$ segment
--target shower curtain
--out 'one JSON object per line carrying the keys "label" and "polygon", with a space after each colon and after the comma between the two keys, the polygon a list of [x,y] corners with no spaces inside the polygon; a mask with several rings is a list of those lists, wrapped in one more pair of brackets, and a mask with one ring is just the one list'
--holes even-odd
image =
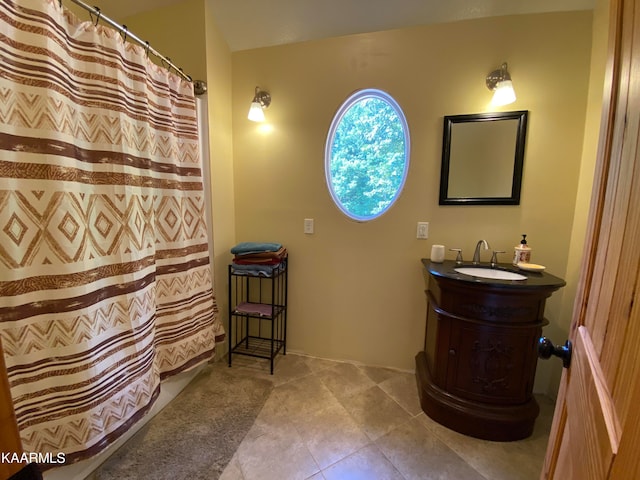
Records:
{"label": "shower curtain", "polygon": [[208,360],[224,334],[213,295],[193,85],[149,61],[144,48],[126,41],[121,33],[92,21],[78,19],[55,0],[0,0],[0,327],[12,397],[25,452],[65,453],[67,462],[90,456],[105,447],[148,411],[159,392],[161,379]]}

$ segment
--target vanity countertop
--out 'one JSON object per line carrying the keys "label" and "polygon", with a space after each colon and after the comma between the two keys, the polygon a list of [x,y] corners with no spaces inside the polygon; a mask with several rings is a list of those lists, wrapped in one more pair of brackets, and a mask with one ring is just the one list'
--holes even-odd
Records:
{"label": "vanity countertop", "polygon": [[489,279],[476,277],[456,272],[454,268],[465,267],[483,267],[488,268],[489,264],[483,263],[480,265],[473,265],[469,262],[466,262],[462,265],[456,265],[455,261],[451,260],[446,260],[442,263],[435,263],[426,258],[421,260],[424,267],[432,276],[460,281],[478,286],[482,285],[508,289],[524,289],[547,288],[557,289],[566,285],[566,282],[562,279],[546,272],[531,272],[522,270],[512,264],[504,263],[497,264],[499,269],[518,273],[527,277],[525,280],[511,280]]}

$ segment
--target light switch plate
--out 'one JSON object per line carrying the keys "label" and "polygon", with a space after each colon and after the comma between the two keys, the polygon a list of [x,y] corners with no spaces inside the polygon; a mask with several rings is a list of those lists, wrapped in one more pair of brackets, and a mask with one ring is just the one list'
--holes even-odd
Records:
{"label": "light switch plate", "polygon": [[429,223],[427,222],[418,222],[417,225],[417,233],[416,238],[421,239],[427,239],[428,237]]}
{"label": "light switch plate", "polygon": [[307,234],[313,234],[314,232],[314,219],[310,218],[306,218],[305,220],[304,218],[304,233]]}

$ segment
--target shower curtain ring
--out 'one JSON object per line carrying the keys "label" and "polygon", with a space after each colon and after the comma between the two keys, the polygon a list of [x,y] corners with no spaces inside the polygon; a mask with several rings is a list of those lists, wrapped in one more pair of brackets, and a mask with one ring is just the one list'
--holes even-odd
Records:
{"label": "shower curtain ring", "polygon": [[[95,21],[94,26],[98,26],[99,21],[101,17],[101,11],[99,7],[95,6],[94,5],[94,9],[97,15]],[[93,16],[91,11],[89,11],[90,18],[93,20]]]}
{"label": "shower curtain ring", "polygon": [[145,51],[147,58],[149,55],[150,45],[149,41],[145,41]]}
{"label": "shower curtain ring", "polygon": [[121,29],[121,33],[124,41],[126,42],[128,33],[128,28],[126,25],[122,25]]}

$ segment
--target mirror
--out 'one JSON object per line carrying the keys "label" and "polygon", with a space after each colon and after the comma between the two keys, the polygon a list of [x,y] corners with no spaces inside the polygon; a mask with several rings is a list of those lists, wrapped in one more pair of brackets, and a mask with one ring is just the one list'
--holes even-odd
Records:
{"label": "mirror", "polygon": [[520,196],[528,111],[512,111],[464,115],[444,116],[443,147],[439,205],[519,205]]}

